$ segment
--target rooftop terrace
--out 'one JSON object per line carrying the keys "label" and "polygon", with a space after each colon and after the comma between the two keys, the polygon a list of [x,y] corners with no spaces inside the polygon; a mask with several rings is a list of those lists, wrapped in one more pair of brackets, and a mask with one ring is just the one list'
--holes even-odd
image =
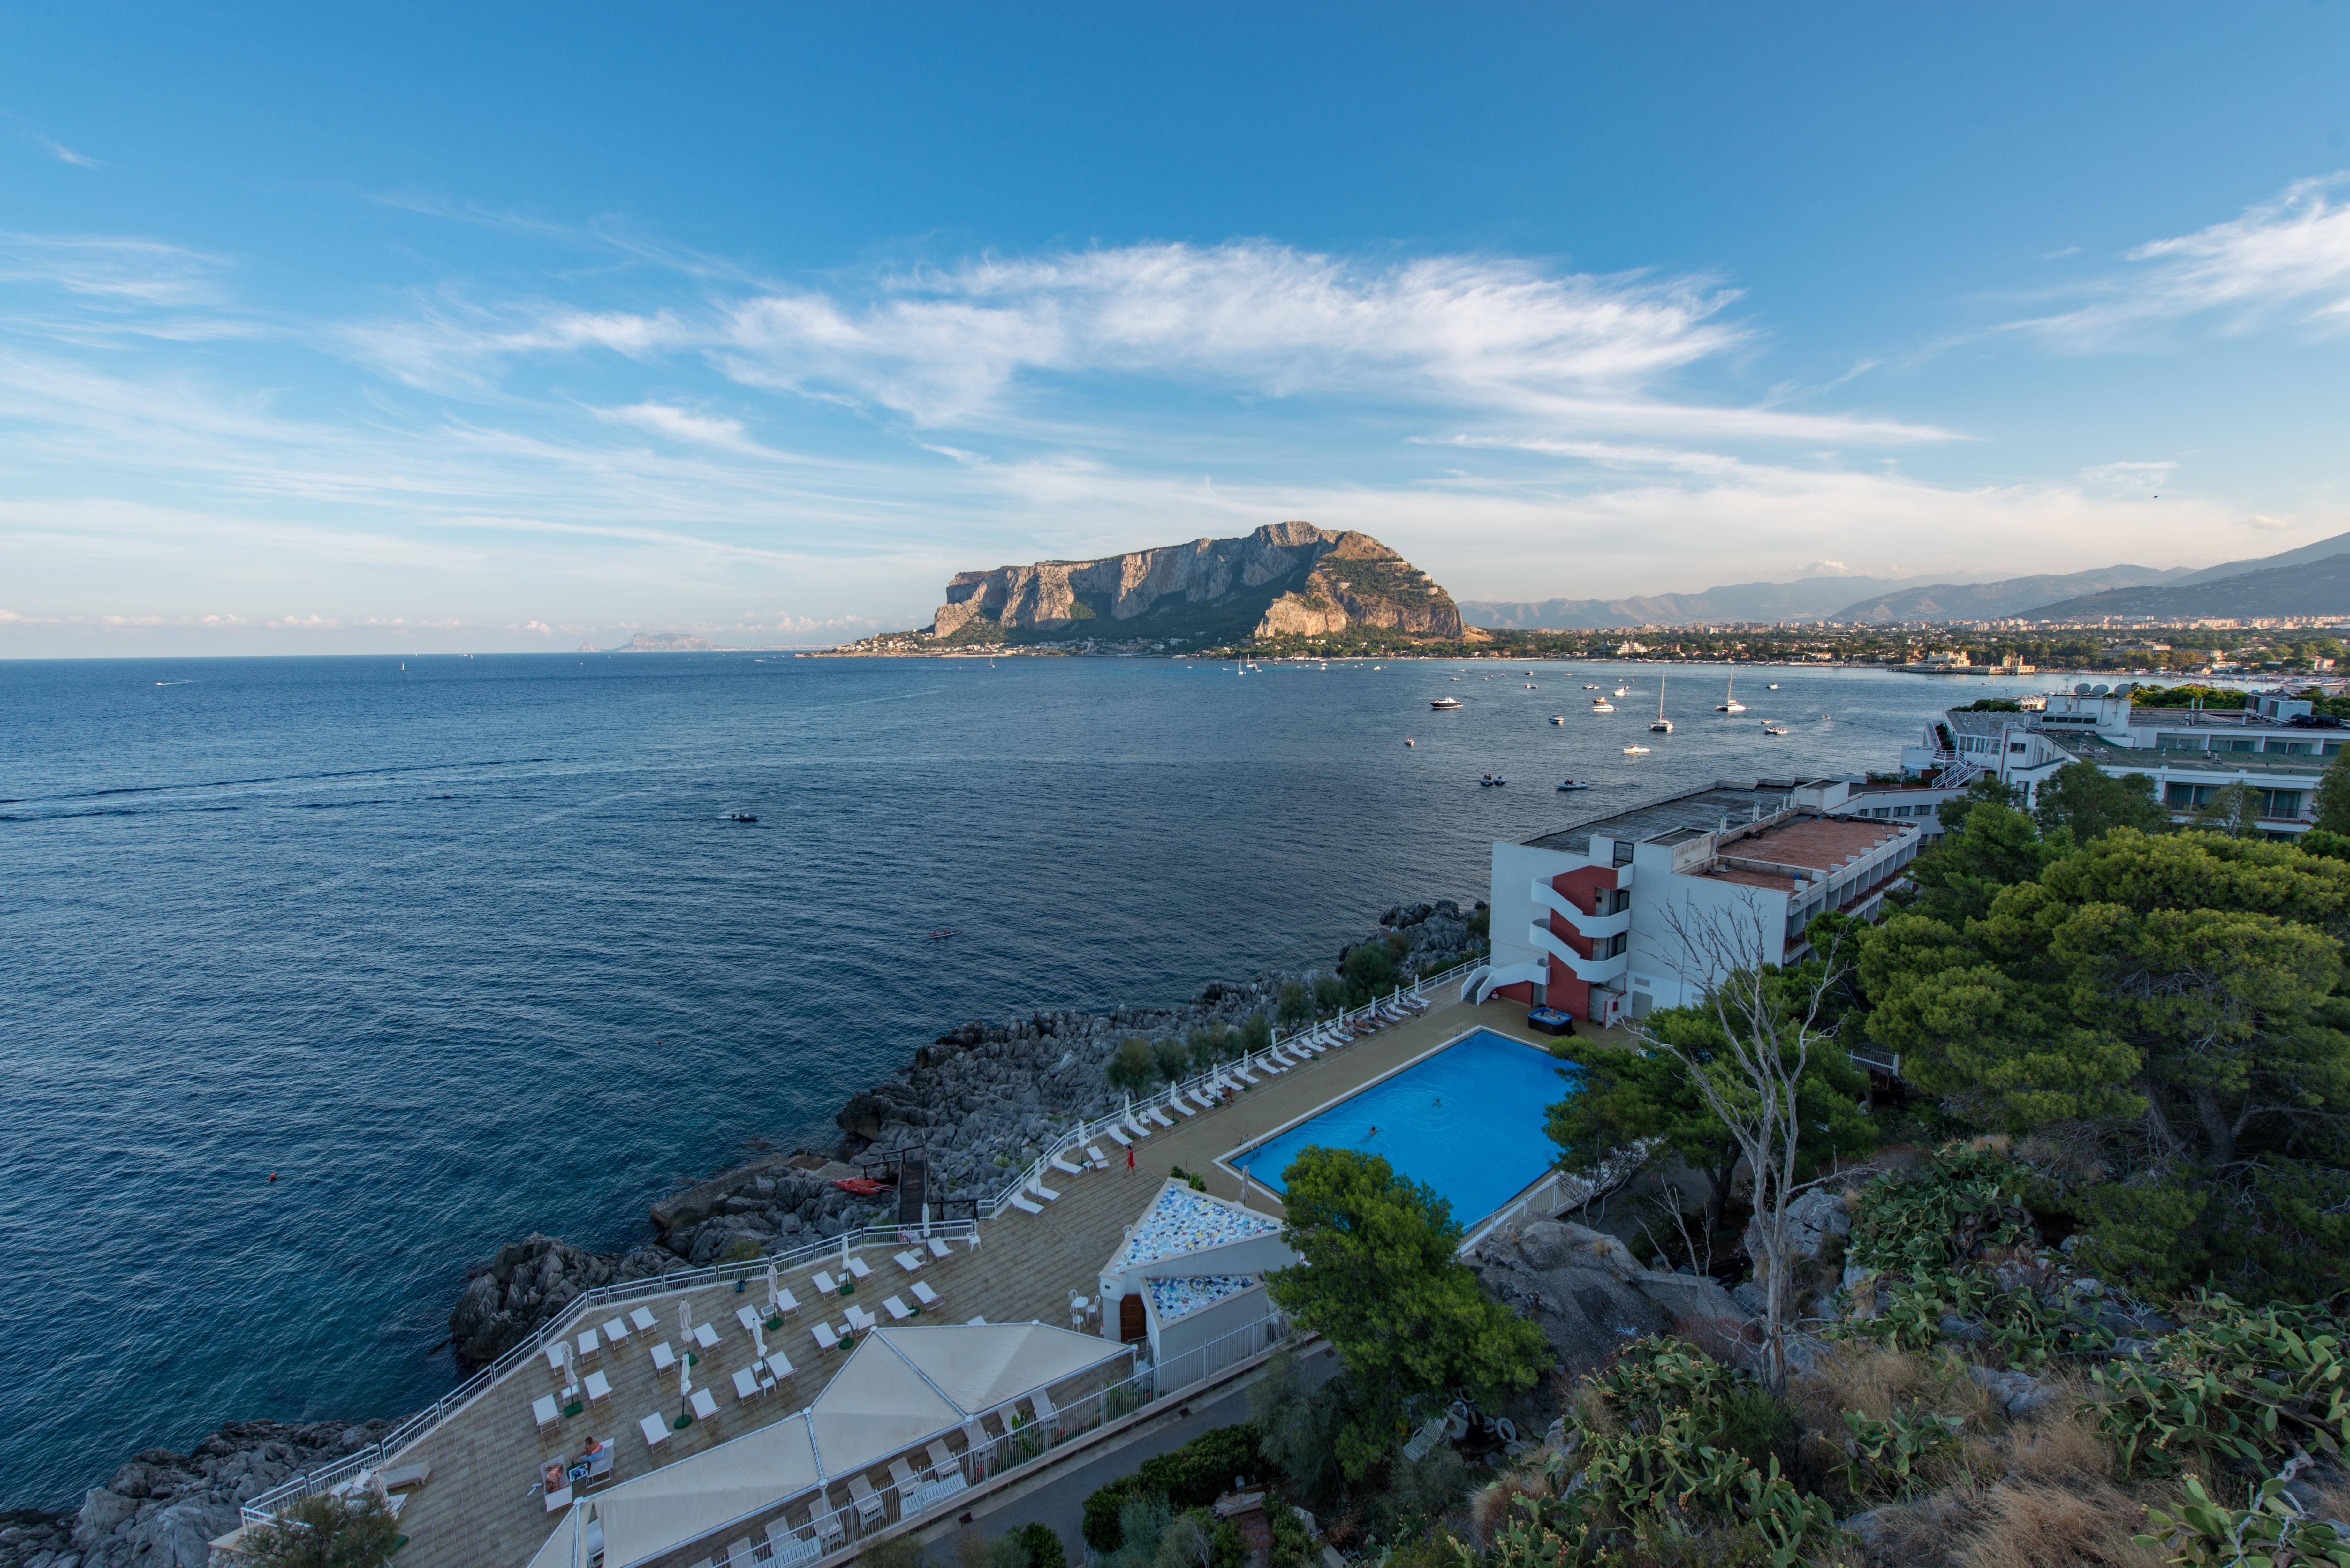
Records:
{"label": "rooftop terrace", "polygon": [[1794,791],[1806,786],[1804,781],[1791,779],[1760,779],[1748,783],[1720,781],[1708,788],[1634,806],[1547,831],[1523,841],[1527,846],[1586,855],[1594,836],[1631,842],[1645,841],[1680,828],[1691,835],[1716,830],[1726,816],[1733,826],[1751,820],[1758,805],[1765,817],[1785,808]]}

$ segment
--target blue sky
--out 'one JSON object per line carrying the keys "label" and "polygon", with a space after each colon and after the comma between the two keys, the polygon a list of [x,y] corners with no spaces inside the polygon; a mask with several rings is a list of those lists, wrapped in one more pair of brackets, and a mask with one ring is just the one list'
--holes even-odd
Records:
{"label": "blue sky", "polygon": [[1968,576],[2260,556],[2350,529],[2350,0],[2233,5],[1119,6],[16,6],[0,27],[0,653],[565,648],[641,628],[800,642],[923,622],[953,569],[1139,547],[1297,517],[1379,535],[1465,598],[1596,597],[1829,572]]}

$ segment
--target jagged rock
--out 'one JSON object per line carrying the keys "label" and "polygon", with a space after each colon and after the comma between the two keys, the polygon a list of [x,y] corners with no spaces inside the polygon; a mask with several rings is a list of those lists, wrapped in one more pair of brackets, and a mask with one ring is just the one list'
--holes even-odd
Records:
{"label": "jagged rock", "polygon": [[1612,1250],[1595,1247],[1574,1235],[1585,1228],[1539,1220],[1515,1235],[1488,1236],[1470,1260],[1487,1291],[1539,1324],[1562,1363],[1574,1373],[1594,1369],[1630,1338],[1669,1329],[1672,1316],[1631,1284],[1617,1266],[1621,1242]]}
{"label": "jagged rock", "polygon": [[2010,1417],[2021,1417],[2046,1403],[2055,1396],[2056,1388],[2020,1371],[2001,1371],[1977,1365],[1969,1365],[1966,1371],[1970,1379],[1991,1393]]}
{"label": "jagged rock", "polygon": [[[1850,1234],[1852,1217],[1840,1194],[1823,1189],[1815,1189],[1796,1197],[1787,1207],[1787,1241],[1794,1255],[1804,1259],[1819,1259],[1831,1237],[1840,1238]],[[1750,1220],[1742,1238],[1748,1257],[1759,1260],[1762,1254],[1758,1221]]]}

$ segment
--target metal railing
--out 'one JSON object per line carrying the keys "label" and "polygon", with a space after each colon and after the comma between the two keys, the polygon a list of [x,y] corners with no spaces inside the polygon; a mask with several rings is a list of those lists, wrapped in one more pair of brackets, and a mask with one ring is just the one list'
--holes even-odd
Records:
{"label": "metal railing", "polygon": [[1240,1069],[1264,1064],[1265,1057],[1311,1033],[1361,1026],[1406,997],[1419,998],[1465,975],[1486,960],[1477,957],[1304,1029],[1273,1036],[1271,1044],[1156,1091],[1139,1107],[1132,1102],[1114,1116],[1076,1122],[993,1197],[976,1200],[977,1220],[871,1227],[776,1254],[600,1286],[582,1293],[525,1340],[511,1347],[459,1387],[396,1427],[380,1440],[333,1463],[298,1475],[245,1501],[241,1511],[246,1524],[266,1523],[292,1501],[329,1489],[368,1469],[379,1467],[442,1426],[556,1340],[567,1338],[582,1318],[617,1305],[717,1284],[762,1279],[770,1264],[781,1271],[814,1266],[827,1256],[929,1236],[978,1241],[980,1222],[998,1218],[1014,1208],[1011,1200],[1032,1184],[1045,1182],[1052,1160],[1104,1136],[1109,1127],[1129,1125],[1148,1135],[1136,1118],[1168,1100],[1222,1083]]}
{"label": "metal railing", "polygon": [[[901,1455],[917,1472],[915,1486],[875,1485],[867,1498],[840,1501],[833,1493],[847,1491],[846,1476],[830,1477],[822,1487],[768,1502],[659,1553],[664,1557],[746,1533],[770,1545],[775,1563],[814,1564],[869,1545],[875,1539],[948,1510],[968,1508],[973,1489],[1001,1484],[1011,1475],[1071,1443],[1158,1404],[1189,1396],[1288,1339],[1292,1329],[1276,1310],[1174,1358],[1185,1367],[1197,1366],[1200,1373],[1174,1383],[1168,1368],[1140,1358],[1141,1345],[1131,1374],[1087,1393],[1066,1394],[1046,1386],[1048,1414],[1017,1409],[1034,1397],[1022,1395],[960,1428],[971,1445],[949,1471],[932,1471],[919,1448]],[[591,1493],[574,1507],[593,1505]],[[987,1430],[991,1417],[1002,1430]]]}
{"label": "metal railing", "polygon": [[1186,1078],[1164,1085],[1137,1102],[1130,1096],[1123,1109],[1107,1117],[1082,1121],[1063,1133],[993,1197],[979,1199],[978,1213],[983,1220],[993,1220],[1014,1206],[1011,1200],[1036,1183],[1049,1186],[1054,1158],[1065,1158],[1117,1127],[1148,1137],[1152,1130],[1139,1119],[1197,1091],[1223,1088],[1233,1075],[1247,1069],[1261,1069],[1274,1052],[1282,1051],[1302,1039],[1332,1029],[1349,1030],[1378,1018],[1381,1023],[1395,1022],[1384,1012],[1405,998],[1419,999],[1463,976],[1487,960],[1479,957],[1397,988],[1393,992],[1285,1034],[1274,1032],[1268,1045],[1214,1064]]}
{"label": "metal railing", "polygon": [[294,1500],[326,1490],[366,1469],[380,1466],[453,1417],[508,1374],[545,1353],[547,1345],[567,1338],[582,1319],[616,1306],[735,1282],[761,1282],[771,1264],[780,1272],[813,1266],[828,1258],[880,1246],[901,1246],[909,1240],[978,1241],[976,1222],[958,1220],[869,1228],[754,1260],[690,1269],[591,1288],[572,1300],[525,1340],[512,1346],[456,1389],[393,1428],[383,1438],[332,1464],[307,1471],[252,1498],[240,1510],[247,1524],[265,1522]]}

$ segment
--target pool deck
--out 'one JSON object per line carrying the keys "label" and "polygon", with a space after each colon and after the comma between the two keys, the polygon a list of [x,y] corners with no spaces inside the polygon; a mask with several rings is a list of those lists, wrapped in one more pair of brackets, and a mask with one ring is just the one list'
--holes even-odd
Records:
{"label": "pool deck", "polygon": [[[780,1277],[804,1304],[767,1343],[787,1352],[797,1376],[749,1407],[736,1404],[730,1372],[752,1359],[752,1346],[734,1310],[760,1299],[761,1283],[739,1294],[730,1283],[647,1299],[658,1324],[584,1363],[610,1378],[612,1396],[542,1431],[534,1421],[533,1400],[558,1390],[559,1378],[536,1356],[505,1376],[391,1462],[432,1465],[432,1479],[403,1505],[401,1568],[521,1568],[546,1539],[559,1516],[545,1511],[536,1482],[540,1462],[577,1452],[591,1433],[615,1445],[614,1481],[623,1481],[783,1418],[814,1400],[843,1357],[819,1351],[807,1329],[820,1315],[837,1325],[845,1301],[816,1297],[806,1265]],[[1137,1144],[1131,1172],[1114,1144],[1102,1146],[1116,1159],[1113,1169],[1049,1179],[1061,1197],[1035,1217],[1014,1212],[982,1225],[982,1244],[926,1265],[918,1274],[944,1298],[931,1322],[1070,1322],[1069,1295],[1093,1295],[1100,1269],[1177,1165],[1202,1175],[1211,1193],[1241,1199],[1240,1180],[1214,1163],[1222,1153],[1351,1093],[1469,1030],[1481,1027],[1540,1046],[1551,1042],[1526,1026],[1523,1003],[1437,1001],[1428,1012],[1285,1072]],[[713,1392],[720,1410],[650,1450],[637,1427],[639,1417],[680,1410],[676,1372],[656,1373],[649,1357],[651,1342],[674,1339],[681,1295],[720,1336],[696,1370],[695,1386]],[[861,1251],[873,1274],[849,1299],[874,1313],[912,1283],[888,1248]],[[1625,1043],[1622,1035],[1579,1025],[1575,1043],[1585,1049]],[[1246,1200],[1260,1212],[1281,1215],[1279,1200],[1253,1184]],[[711,1547],[678,1558],[697,1563]]]}

